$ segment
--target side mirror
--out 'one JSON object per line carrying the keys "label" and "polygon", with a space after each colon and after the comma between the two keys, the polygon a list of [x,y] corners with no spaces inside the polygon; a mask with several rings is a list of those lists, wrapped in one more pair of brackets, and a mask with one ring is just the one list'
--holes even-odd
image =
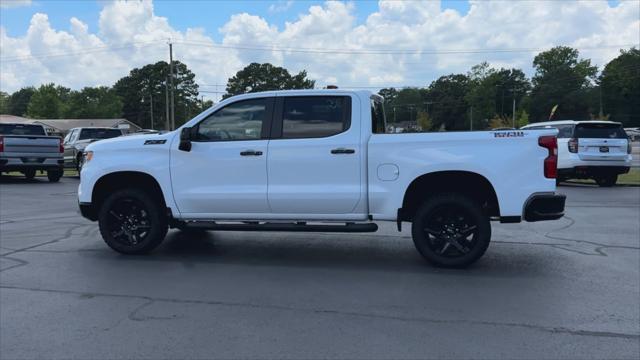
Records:
{"label": "side mirror", "polygon": [[191,145],[192,135],[192,128],[190,127],[186,127],[181,130],[180,137],[179,150],[188,152],[191,151],[192,143]]}

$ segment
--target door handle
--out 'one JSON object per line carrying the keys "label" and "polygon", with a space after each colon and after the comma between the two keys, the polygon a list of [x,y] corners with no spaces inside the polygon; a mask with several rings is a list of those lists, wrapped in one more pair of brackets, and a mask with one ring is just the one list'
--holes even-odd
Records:
{"label": "door handle", "polygon": [[355,151],[354,149],[340,148],[336,148],[338,149],[333,149],[331,150],[331,154],[351,154],[355,153]]}
{"label": "door handle", "polygon": [[247,150],[240,152],[240,155],[243,156],[260,156],[263,154],[262,151],[250,150]]}

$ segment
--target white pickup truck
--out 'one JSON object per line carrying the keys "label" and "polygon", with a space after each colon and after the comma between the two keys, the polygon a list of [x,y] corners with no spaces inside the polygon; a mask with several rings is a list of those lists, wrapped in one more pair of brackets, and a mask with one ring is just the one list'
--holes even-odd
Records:
{"label": "white pickup truck", "polygon": [[386,134],[382,98],[369,92],[331,89],[280,91],[247,94],[226,99],[193,119],[176,131],[158,135],[143,135],[104,140],[87,146],[78,194],[80,211],[87,219],[98,220],[102,237],[112,249],[129,255],[149,252],[161,243],[169,228],[248,231],[374,232],[382,221],[396,222],[399,230],[403,222],[411,222],[414,244],[427,261],[440,266],[456,267],[468,265],[482,256],[489,244],[491,236],[490,220],[506,222],[553,220],[563,216],[565,196],[555,193],[557,157],[556,129],[503,131]]}

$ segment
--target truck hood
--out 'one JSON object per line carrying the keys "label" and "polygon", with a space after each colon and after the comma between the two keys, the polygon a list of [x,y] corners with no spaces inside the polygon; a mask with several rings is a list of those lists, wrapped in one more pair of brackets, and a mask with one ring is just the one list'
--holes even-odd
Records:
{"label": "truck hood", "polygon": [[[176,133],[175,131],[161,134],[152,134],[130,135],[96,141],[87,144],[85,150],[88,151],[109,151],[107,150],[142,149],[148,147],[168,147],[173,137]],[[150,139],[154,142],[149,142]]]}

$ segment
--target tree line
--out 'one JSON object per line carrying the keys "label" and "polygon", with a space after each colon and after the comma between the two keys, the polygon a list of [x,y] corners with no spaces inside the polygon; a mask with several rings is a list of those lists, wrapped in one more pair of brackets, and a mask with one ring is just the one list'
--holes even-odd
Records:
{"label": "tree line", "polygon": [[[387,120],[390,124],[413,131],[463,130],[518,126],[550,119],[605,119],[622,122],[626,126],[640,126],[640,49],[623,50],[599,72],[589,59],[581,58],[577,49],[566,47],[556,47],[536,55],[533,60],[534,75],[530,80],[521,69],[492,68],[486,61],[474,66],[466,73],[442,76],[424,87],[384,88],[378,92],[384,97]],[[170,91],[170,68],[168,63],[161,61],[132,70],[112,86],[88,87],[76,90],[53,84],[44,84],[38,87],[25,87],[11,94],[0,93],[0,113],[39,118],[125,118],[144,128],[166,129]],[[292,75],[287,69],[269,64],[251,63],[228,80],[223,98],[243,93],[273,90],[296,89],[313,89],[316,81],[307,78],[306,70]],[[174,60],[174,94],[176,127],[213,104],[210,100],[199,99],[199,87],[195,80],[195,74],[182,63]]]}

